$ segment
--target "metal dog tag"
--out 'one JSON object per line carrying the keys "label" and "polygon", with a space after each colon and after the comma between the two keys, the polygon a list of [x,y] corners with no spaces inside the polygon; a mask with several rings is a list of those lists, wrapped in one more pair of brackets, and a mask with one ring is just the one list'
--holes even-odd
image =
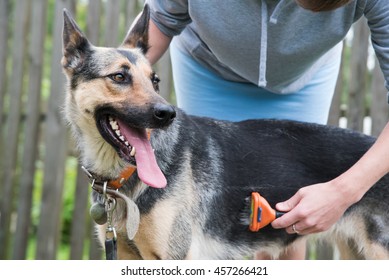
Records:
{"label": "metal dog tag", "polygon": [[90,215],[95,222],[100,225],[107,223],[107,212],[104,204],[97,202],[93,204],[90,209]]}

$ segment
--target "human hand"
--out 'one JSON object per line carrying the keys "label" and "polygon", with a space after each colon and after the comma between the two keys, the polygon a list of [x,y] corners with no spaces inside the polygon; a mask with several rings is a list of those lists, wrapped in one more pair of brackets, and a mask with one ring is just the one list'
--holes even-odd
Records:
{"label": "human hand", "polygon": [[342,191],[334,186],[332,182],[327,182],[308,186],[300,189],[295,195],[288,200],[277,204],[276,209],[283,212],[289,212],[272,222],[272,226],[277,229],[284,228],[290,234],[298,233],[298,234],[302,235],[320,232],[327,230],[335,223],[336,223],[350,205],[352,204]]}

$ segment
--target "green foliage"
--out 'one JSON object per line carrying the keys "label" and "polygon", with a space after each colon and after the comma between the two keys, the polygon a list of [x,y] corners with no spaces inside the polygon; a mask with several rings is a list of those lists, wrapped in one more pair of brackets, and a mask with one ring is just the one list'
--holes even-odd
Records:
{"label": "green foliage", "polygon": [[62,238],[61,243],[67,244],[70,243],[70,234],[72,217],[74,205],[75,191],[77,172],[77,159],[73,157],[69,157],[66,164],[66,169],[64,186],[63,203],[62,215],[63,220],[62,229]]}

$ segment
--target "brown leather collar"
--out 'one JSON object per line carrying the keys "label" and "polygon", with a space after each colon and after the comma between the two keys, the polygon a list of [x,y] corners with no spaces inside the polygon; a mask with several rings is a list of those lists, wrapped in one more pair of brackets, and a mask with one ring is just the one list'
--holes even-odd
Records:
{"label": "brown leather collar", "polygon": [[121,172],[118,178],[113,180],[109,180],[107,184],[108,186],[109,187],[113,189],[118,189],[124,185],[127,180],[131,177],[136,170],[136,166],[129,166]]}
{"label": "brown leather collar", "polygon": [[93,185],[98,184],[102,185],[106,184],[109,188],[117,190],[123,186],[133,174],[136,170],[136,166],[134,166],[130,165],[130,166],[126,168],[122,171],[117,179],[108,180],[104,180],[104,179],[93,174],[89,171],[83,166],[81,166],[82,170],[85,172],[92,184]]}

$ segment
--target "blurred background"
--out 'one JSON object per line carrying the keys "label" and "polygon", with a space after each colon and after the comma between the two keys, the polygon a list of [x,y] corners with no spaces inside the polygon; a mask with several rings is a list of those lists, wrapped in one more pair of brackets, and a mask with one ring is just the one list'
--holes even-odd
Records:
{"label": "blurred background", "polygon": [[[90,189],[86,176],[80,169],[76,152],[61,112],[65,93],[64,86],[65,80],[60,63],[62,52],[62,10],[67,7],[93,45],[118,46],[135,17],[143,7],[144,0],[0,0],[0,200],[0,259],[101,259],[103,250],[96,242],[92,222],[89,217]],[[383,77],[370,44],[369,32],[365,20],[360,20],[345,39],[342,66],[330,115],[329,124],[353,129],[377,136],[388,120],[389,113]],[[169,102],[175,103],[169,54],[166,54],[154,68],[161,79],[161,93]],[[336,248],[311,242],[307,255],[309,259],[328,259],[337,258]]]}

